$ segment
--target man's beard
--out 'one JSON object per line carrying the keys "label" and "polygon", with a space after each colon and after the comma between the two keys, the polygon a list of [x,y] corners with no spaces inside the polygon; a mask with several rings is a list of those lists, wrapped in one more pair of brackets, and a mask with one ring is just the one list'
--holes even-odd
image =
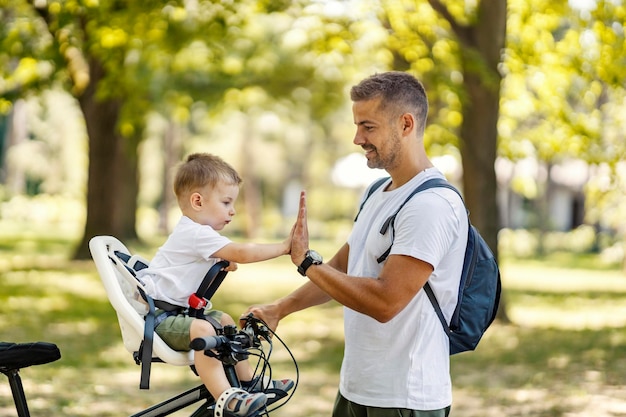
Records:
{"label": "man's beard", "polygon": [[383,158],[379,152],[379,149],[373,146],[363,149],[368,150],[373,149],[375,152],[375,156],[367,160],[367,166],[372,169],[383,169],[387,171],[396,167],[399,163],[399,158],[401,150],[401,138],[394,132],[389,138],[384,150],[387,156]]}

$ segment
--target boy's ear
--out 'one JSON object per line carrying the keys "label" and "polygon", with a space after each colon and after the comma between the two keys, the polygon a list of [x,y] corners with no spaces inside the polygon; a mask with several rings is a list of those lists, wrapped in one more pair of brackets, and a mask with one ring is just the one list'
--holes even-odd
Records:
{"label": "boy's ear", "polygon": [[202,207],[203,199],[201,194],[197,192],[195,192],[191,194],[190,198],[190,202],[192,209],[198,209]]}

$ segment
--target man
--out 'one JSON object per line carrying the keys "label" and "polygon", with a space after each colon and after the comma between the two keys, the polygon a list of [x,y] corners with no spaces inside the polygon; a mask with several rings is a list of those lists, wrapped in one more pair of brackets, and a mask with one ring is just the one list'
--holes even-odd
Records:
{"label": "man", "polygon": [[[428,110],[428,102],[423,86],[411,75],[400,72],[388,72],[371,76],[352,88],[351,95],[356,133],[353,142],[364,150],[369,168],[384,168],[391,177],[367,199],[347,241],[326,264],[316,252],[309,250],[305,193],[301,195],[299,212],[294,231],[290,255],[300,273],[308,277],[309,282],[285,297],[267,305],[253,306],[249,310],[275,328],[279,320],[292,313],[333,299],[344,305],[345,347],[338,393],[333,417],[377,417],[398,416],[441,417],[449,415],[451,400],[451,383],[449,369],[449,341],[422,287],[429,280],[448,321],[455,307],[466,242],[468,219],[462,200],[451,190],[436,187],[422,192],[409,201],[396,218],[394,226],[381,235],[381,226],[415,188],[428,179],[444,176],[431,163],[425,152],[423,137]],[[391,246],[389,256],[380,264],[376,259]]]}

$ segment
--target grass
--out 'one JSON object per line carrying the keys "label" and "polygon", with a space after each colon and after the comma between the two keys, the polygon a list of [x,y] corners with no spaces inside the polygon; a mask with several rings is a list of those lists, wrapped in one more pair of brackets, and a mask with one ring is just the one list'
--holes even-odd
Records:
{"label": "grass", "polygon": [[[507,308],[512,324],[496,323],[487,333],[476,351],[453,356],[451,361],[454,389],[453,417],[521,416],[584,417],[626,416],[626,278],[620,271],[593,267],[592,260],[573,258],[560,254],[558,258],[530,261],[505,260],[502,266]],[[67,260],[73,241],[51,235],[0,236],[0,340],[19,342],[43,340],[55,343],[61,348],[62,359],[50,364],[23,369],[21,373],[32,416],[102,417],[127,416],[198,384],[197,378],[186,368],[154,364],[150,391],[138,390],[139,370],[122,346],[115,314],[109,305],[92,262],[71,262]],[[277,332],[296,356],[300,372],[300,384],[292,401],[271,415],[278,417],[320,417],[329,415],[337,388],[343,341],[341,307],[333,303],[293,315],[282,322]],[[229,275],[213,303],[235,316],[252,304],[268,301],[287,293],[304,282],[287,260],[283,258],[256,265],[241,265],[238,271]],[[284,349],[277,348],[274,357],[274,374],[293,378],[295,372]],[[16,416],[8,383],[0,383],[0,417]],[[333,244],[320,245],[325,256],[331,255]],[[139,248],[148,257],[153,248]]]}

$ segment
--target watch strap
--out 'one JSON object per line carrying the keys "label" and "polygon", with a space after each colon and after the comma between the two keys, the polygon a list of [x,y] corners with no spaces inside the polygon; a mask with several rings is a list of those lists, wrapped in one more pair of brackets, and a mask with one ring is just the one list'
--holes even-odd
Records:
{"label": "watch strap", "polygon": [[321,256],[316,251],[312,250],[308,250],[305,255],[305,259],[303,261],[297,269],[302,276],[306,276],[306,272],[310,266],[316,264],[320,264],[323,262]]}
{"label": "watch strap", "polygon": [[308,254],[298,268],[298,272],[303,276],[306,276],[306,272],[311,265],[313,264],[313,260]]}

